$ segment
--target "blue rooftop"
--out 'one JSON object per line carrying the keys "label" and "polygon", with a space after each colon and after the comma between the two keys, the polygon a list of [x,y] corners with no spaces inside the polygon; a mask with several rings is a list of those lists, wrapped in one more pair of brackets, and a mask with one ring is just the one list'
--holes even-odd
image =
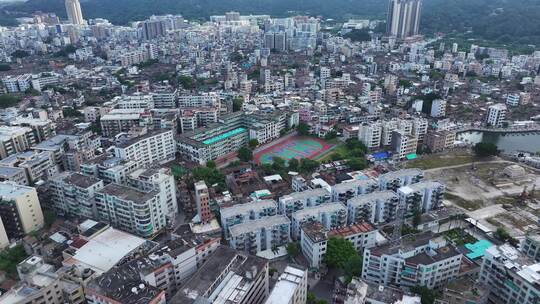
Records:
{"label": "blue rooftop", "polygon": [[239,134],[246,131],[246,129],[241,127],[240,127],[224,133],[217,136],[212,137],[203,141],[202,143],[206,145],[210,145],[225,139],[232,136]]}

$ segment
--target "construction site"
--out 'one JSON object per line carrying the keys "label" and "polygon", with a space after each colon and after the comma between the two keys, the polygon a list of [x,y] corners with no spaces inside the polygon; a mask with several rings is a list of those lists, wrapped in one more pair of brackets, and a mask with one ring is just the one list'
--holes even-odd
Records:
{"label": "construction site", "polygon": [[446,185],[444,204],[448,206],[454,206],[461,209],[466,215],[469,222],[475,225],[485,233],[493,233],[504,230],[513,238],[518,240],[530,231],[538,229],[540,225],[539,221],[540,215],[540,170],[522,164],[500,159],[494,160],[440,168],[430,169],[425,171],[426,178],[440,181]]}

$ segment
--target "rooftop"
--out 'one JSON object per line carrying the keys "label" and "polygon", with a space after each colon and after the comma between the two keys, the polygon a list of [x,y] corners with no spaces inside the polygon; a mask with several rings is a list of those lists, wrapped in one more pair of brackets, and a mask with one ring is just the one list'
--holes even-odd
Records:
{"label": "rooftop", "polygon": [[146,133],[146,134],[128,139],[116,145],[117,148],[125,148],[137,143],[141,141],[151,137],[160,135],[168,132],[172,134],[172,130],[168,129],[160,129],[156,130],[151,130]]}
{"label": "rooftop", "polygon": [[371,232],[375,230],[371,224],[367,222],[362,222],[364,223],[360,223],[340,228],[329,231],[328,234],[329,237],[335,236],[344,237],[365,233]]}
{"label": "rooftop", "polygon": [[68,140],[78,140],[80,136],[73,135],[69,135],[59,134],[44,141],[32,147],[32,149],[43,150],[56,150],[61,148],[64,143]]}
{"label": "rooftop", "polygon": [[130,201],[135,201],[137,202],[150,200],[152,198],[157,195],[157,191],[143,192],[138,190],[134,188],[129,187],[113,183],[107,185],[97,192],[100,193],[105,194],[117,197],[123,200]]}
{"label": "rooftop", "polygon": [[266,208],[277,208],[276,202],[272,200],[262,200],[260,201],[255,201],[247,203],[241,204],[237,204],[229,207],[225,207],[221,208],[221,214],[222,218],[226,218],[240,214],[244,214],[252,211],[252,210],[256,212],[262,210]]}
{"label": "rooftop", "polygon": [[454,247],[450,246],[445,246],[434,250],[434,254],[427,252],[423,252],[411,257],[406,259],[406,263],[418,265],[429,265],[461,254]]}
{"label": "rooftop", "polygon": [[322,196],[331,194],[325,189],[323,188],[317,188],[313,189],[309,189],[305,191],[291,193],[282,197],[283,200],[287,199],[298,200],[302,200],[310,198]]}
{"label": "rooftop", "polygon": [[318,206],[310,207],[296,211],[292,215],[293,218],[298,219],[320,213],[327,212],[335,212],[341,210],[347,211],[343,204],[339,203],[329,203],[327,204],[323,204]]}
{"label": "rooftop", "polygon": [[76,186],[82,188],[88,188],[92,186],[101,182],[102,181],[98,179],[90,176],[83,175],[79,173],[73,172],[68,172],[66,171],[54,177],[54,179],[58,179],[63,181],[65,183]]}
{"label": "rooftop", "polygon": [[327,240],[327,232],[323,225],[319,222],[317,221],[309,221],[305,223],[304,223],[301,228],[304,233],[312,242],[313,243],[318,243]]}
{"label": "rooftop", "polygon": [[421,181],[421,182],[402,187],[397,190],[402,193],[407,194],[412,193],[429,188],[433,188],[444,187],[442,186],[444,185],[439,182],[435,181]]}
{"label": "rooftop", "polygon": [[0,182],[0,196],[4,199],[14,199],[21,196],[26,194],[32,191],[36,192],[35,188],[27,186],[20,185],[13,182],[7,181],[3,182]]}
{"label": "rooftop", "polygon": [[279,225],[290,224],[290,219],[283,215],[276,215],[274,216],[266,217],[264,218],[232,226],[230,229],[231,236],[233,237],[251,232],[258,230],[262,228],[270,228]]}
{"label": "rooftop", "polygon": [[68,258],[62,262],[65,266],[72,265],[76,265],[92,269],[98,273],[103,273],[108,271],[126,256],[133,252],[148,241],[113,228],[109,228],[91,239],[74,253],[73,257]]}
{"label": "rooftop", "polygon": [[18,175],[22,173],[24,174],[26,169],[22,168],[6,166],[0,166],[0,178],[3,178],[8,179],[11,177]]}
{"label": "rooftop", "polygon": [[375,201],[381,201],[379,200],[385,201],[393,198],[398,199],[398,197],[396,193],[392,191],[377,191],[379,192],[374,192],[367,194],[355,197],[352,198],[347,201],[347,204],[350,204],[354,206],[359,206]]}
{"label": "rooftop", "polygon": [[267,263],[264,259],[242,253],[225,246],[220,246],[211,255],[208,259],[190,279],[182,287],[172,299],[171,303],[207,303],[204,299],[210,300],[210,303],[225,303],[230,304],[239,303],[256,278],[260,275],[267,265]]}
{"label": "rooftop", "polygon": [[389,255],[397,254],[399,252],[406,252],[415,249],[415,248],[428,245],[430,240],[435,238],[436,236],[433,232],[428,231],[423,233],[406,235],[399,240],[399,243],[391,242],[371,249],[371,254],[375,255],[380,256],[384,254]]}
{"label": "rooftop", "polygon": [[403,169],[395,171],[393,171],[380,175],[379,178],[381,180],[392,180],[409,176],[423,175],[423,171],[420,169],[414,168],[410,168],[408,169]]}
{"label": "rooftop", "polygon": [[347,191],[352,188],[360,187],[365,186],[370,186],[377,185],[377,183],[373,179],[353,180],[348,180],[344,182],[334,185],[333,190],[333,191],[338,192]]}
{"label": "rooftop", "polygon": [[294,296],[294,292],[302,282],[302,281],[306,275],[306,271],[289,266],[287,266],[284,271],[279,278],[266,301],[265,304],[275,304],[288,303],[290,299]]}
{"label": "rooftop", "polygon": [[99,277],[93,280],[89,283],[87,288],[121,303],[126,303],[145,304],[150,302],[164,292],[162,290],[147,284],[141,280],[140,271],[145,269],[158,267],[160,263],[144,258],[140,258],[110,270]]}
{"label": "rooftop", "polygon": [[245,132],[246,130],[245,128],[239,127],[241,128],[237,128],[224,133],[210,138],[203,141],[201,142],[206,145],[210,145],[223,140],[232,136]]}

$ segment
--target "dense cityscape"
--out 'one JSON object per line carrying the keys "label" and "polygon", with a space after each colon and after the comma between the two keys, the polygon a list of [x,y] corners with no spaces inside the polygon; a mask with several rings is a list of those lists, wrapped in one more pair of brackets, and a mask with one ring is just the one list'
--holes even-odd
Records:
{"label": "dense cityscape", "polygon": [[533,45],[525,46],[532,51],[452,38],[444,33],[423,35],[424,0],[388,0],[384,19],[355,18],[343,20],[295,12],[287,17],[226,11],[208,18],[190,19],[178,14],[156,15],[121,26],[103,18],[87,18],[79,0],[64,0],[65,19],[52,12],[37,11],[17,19],[17,24],[0,28],[0,304],[162,304],[167,303],[230,304],[540,304],[540,188],[540,94],[540,51]]}

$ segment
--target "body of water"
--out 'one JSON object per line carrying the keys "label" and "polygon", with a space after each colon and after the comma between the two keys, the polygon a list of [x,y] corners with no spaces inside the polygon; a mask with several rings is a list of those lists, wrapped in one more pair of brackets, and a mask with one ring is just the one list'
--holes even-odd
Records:
{"label": "body of water", "polygon": [[469,144],[475,144],[481,142],[488,142],[496,144],[499,149],[507,153],[513,153],[519,151],[523,151],[535,153],[540,151],[540,133],[495,133],[473,132],[458,133],[457,139]]}

